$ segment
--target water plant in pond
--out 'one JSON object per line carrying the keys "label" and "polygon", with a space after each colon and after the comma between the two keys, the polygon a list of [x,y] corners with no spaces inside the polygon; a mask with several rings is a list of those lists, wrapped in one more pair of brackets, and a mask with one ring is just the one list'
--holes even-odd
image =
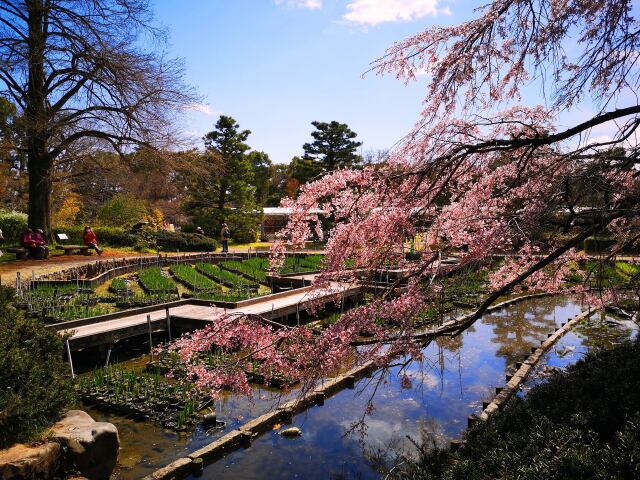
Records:
{"label": "water plant in pond", "polygon": [[170,270],[176,279],[191,289],[197,291],[203,290],[206,291],[221,291],[221,285],[188,264],[177,264],[171,266]]}
{"label": "water plant in pond", "polygon": [[227,270],[223,269],[216,265],[207,263],[198,263],[196,266],[197,270],[201,272],[205,275],[219,282],[231,287],[251,287],[256,288],[258,287],[256,283],[242,276]]}
{"label": "water plant in pond", "polygon": [[240,301],[255,297],[259,295],[258,289],[239,288],[235,288],[225,291],[198,291],[194,293],[194,297],[199,299],[206,300],[224,302],[231,302],[231,303]]}
{"label": "water plant in pond", "polygon": [[149,373],[134,369],[128,369],[116,366],[111,366],[106,369],[100,368],[78,377],[75,387],[84,401],[114,412],[140,419],[150,419],[168,428],[180,430],[194,425],[201,420],[200,412],[211,402],[192,384],[185,381],[172,381],[166,378],[157,371]]}
{"label": "water plant in pond", "polygon": [[257,257],[242,261],[230,260],[225,261],[220,264],[224,268],[242,273],[254,279],[256,282],[265,283],[269,267],[269,260],[266,258]]}
{"label": "water plant in pond", "polygon": [[157,293],[176,292],[177,288],[174,282],[168,276],[164,275],[160,267],[150,267],[142,270],[138,272],[138,278],[141,285],[147,293]]}
{"label": "water plant in pond", "polygon": [[301,256],[287,256],[284,261],[284,263],[280,270],[281,273],[291,273],[315,271],[322,269],[322,264],[324,260],[324,255],[314,254],[315,255]]}
{"label": "water plant in pond", "polygon": [[129,286],[127,281],[123,278],[117,277],[119,278],[114,278],[111,282],[109,286],[109,291],[116,294],[123,294],[129,291]]}

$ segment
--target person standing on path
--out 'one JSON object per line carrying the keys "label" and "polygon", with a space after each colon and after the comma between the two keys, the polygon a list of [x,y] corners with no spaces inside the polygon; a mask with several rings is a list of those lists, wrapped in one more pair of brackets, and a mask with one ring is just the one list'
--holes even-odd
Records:
{"label": "person standing on path", "polygon": [[221,233],[222,249],[222,253],[228,253],[228,242],[231,236],[231,233],[226,223],[223,223],[222,226]]}

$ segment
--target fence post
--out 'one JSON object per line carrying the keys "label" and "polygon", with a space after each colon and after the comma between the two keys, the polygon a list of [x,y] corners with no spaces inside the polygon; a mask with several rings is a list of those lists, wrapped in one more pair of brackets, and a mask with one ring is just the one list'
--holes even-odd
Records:
{"label": "fence post", "polygon": [[167,306],[166,311],[166,317],[168,336],[169,342],[173,341],[172,340],[171,333],[171,325],[169,309]]}
{"label": "fence post", "polygon": [[111,352],[112,352],[113,344],[109,344],[106,361],[105,364],[105,371],[107,371],[109,365]]}
{"label": "fence post", "polygon": [[69,339],[67,339],[65,343],[66,345],[66,349],[69,363],[71,372],[72,379],[75,379],[75,375],[73,365],[71,352],[70,348]]}
{"label": "fence post", "polygon": [[150,345],[150,351],[151,361],[153,361],[153,347],[152,338],[151,321],[150,314],[148,314],[147,317],[148,330]]}

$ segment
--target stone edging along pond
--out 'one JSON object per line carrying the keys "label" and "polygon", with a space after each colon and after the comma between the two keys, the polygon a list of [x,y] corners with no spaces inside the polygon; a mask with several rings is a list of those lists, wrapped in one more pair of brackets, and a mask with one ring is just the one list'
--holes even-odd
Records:
{"label": "stone edging along pond", "polygon": [[[280,422],[289,423],[295,414],[302,412],[314,405],[322,405],[325,399],[337,393],[345,388],[353,388],[358,380],[374,372],[378,367],[372,360],[352,369],[345,373],[325,381],[317,388],[280,406],[273,410],[245,423],[236,429],[231,431],[209,444],[159,469],[147,476],[142,480],[178,480],[199,472],[207,465],[240,447],[249,445],[252,439],[272,429],[273,425]],[[545,293],[539,293],[514,298],[492,306],[488,309],[487,313],[501,309],[523,301],[553,295]],[[542,355],[559,337],[553,337],[562,329],[564,333],[584,317],[580,318],[576,317],[542,343],[541,347],[533,350],[540,350],[536,362]],[[455,323],[465,320],[468,316],[464,316],[450,322],[447,322],[437,329],[428,333],[429,337],[437,335],[440,328],[446,327],[450,329]],[[509,391],[505,386],[505,402],[513,394],[506,396]],[[530,370],[533,364],[527,363]],[[426,336],[423,332],[422,339]]]}
{"label": "stone edging along pond", "polygon": [[506,404],[516,393],[542,357],[563,335],[569,331],[580,322],[588,318],[599,310],[590,308],[568,320],[559,328],[555,332],[548,334],[548,339],[540,341],[540,347],[532,347],[530,354],[524,356],[523,362],[517,362],[516,365],[517,370],[513,375],[507,374],[506,377],[507,384],[503,387],[496,387],[496,395],[491,402],[483,405],[483,410],[479,417],[473,415],[468,418],[469,427],[478,420],[485,421],[493,414],[503,408]]}

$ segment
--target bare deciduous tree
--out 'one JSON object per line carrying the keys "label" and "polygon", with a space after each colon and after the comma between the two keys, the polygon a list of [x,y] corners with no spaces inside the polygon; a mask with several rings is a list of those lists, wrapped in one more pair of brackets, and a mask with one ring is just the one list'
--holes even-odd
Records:
{"label": "bare deciduous tree", "polygon": [[26,140],[22,147],[27,153],[29,176],[29,222],[50,231],[52,179],[57,160],[82,145],[108,146],[121,154],[135,145],[155,147],[167,144],[171,137],[171,126],[175,114],[195,101],[195,94],[182,81],[183,66],[179,60],[167,59],[165,52],[158,48],[166,39],[164,31],[153,25],[147,0],[0,0],[0,94],[15,103],[23,120],[19,125]]}

